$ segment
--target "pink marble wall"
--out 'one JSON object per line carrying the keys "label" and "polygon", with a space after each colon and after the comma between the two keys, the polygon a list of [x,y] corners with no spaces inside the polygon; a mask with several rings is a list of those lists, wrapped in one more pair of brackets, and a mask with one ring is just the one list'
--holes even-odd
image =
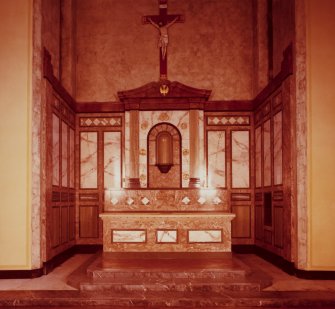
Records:
{"label": "pink marble wall", "polygon": [[97,132],[81,132],[80,135],[80,188],[97,188]]}
{"label": "pink marble wall", "polygon": [[121,132],[104,132],[104,188],[120,188],[121,186]]}
{"label": "pink marble wall", "polygon": [[262,131],[261,126],[260,126],[256,128],[255,133],[255,184],[257,188],[261,187],[262,185],[262,151],[261,147],[262,143]]}
{"label": "pink marble wall", "polygon": [[60,143],[60,137],[59,133],[60,123],[59,118],[57,115],[53,114],[52,119],[52,148],[52,166],[53,171],[52,176],[52,184],[56,186],[59,186],[60,180],[59,182],[60,168],[60,159],[59,154],[60,156],[59,150],[60,152],[60,146],[59,141]]}
{"label": "pink marble wall", "polygon": [[273,165],[274,181],[274,185],[277,185],[282,184],[282,170],[283,168],[282,163],[283,159],[282,158],[283,154],[282,145],[282,112],[278,112],[273,118],[273,123],[274,141],[273,139],[274,145],[273,154],[274,160]]}
{"label": "pink marble wall", "polygon": [[231,134],[232,159],[232,188],[249,188],[250,184],[250,155],[249,151],[250,145],[250,136],[249,131],[232,131]]}
{"label": "pink marble wall", "polygon": [[208,162],[208,172],[207,179],[208,187],[226,187],[226,169],[225,136],[225,131],[207,131]]}
{"label": "pink marble wall", "polygon": [[263,165],[264,163],[263,172],[263,185],[266,186],[271,186],[271,134],[270,132],[271,130],[271,125],[270,120],[267,120],[263,125]]}
{"label": "pink marble wall", "polygon": [[68,187],[68,127],[66,123],[62,121],[61,127],[62,133],[62,171],[61,175],[62,183],[62,187]]}
{"label": "pink marble wall", "polygon": [[[174,24],[169,29],[168,64],[168,78],[196,87],[209,89],[213,90],[213,99],[252,99],[253,92],[253,0],[247,0],[242,1],[230,0],[195,1],[191,0],[169,0],[168,5],[168,13],[182,13],[185,17],[185,23]],[[117,101],[116,91],[135,88],[159,78],[159,51],[157,47],[158,31],[151,24],[143,25],[140,18],[145,15],[158,14],[158,8],[157,1],[147,0],[136,1],[130,0],[99,0],[97,5],[96,1],[87,0],[79,0],[77,4],[76,14],[77,28],[76,42],[77,62],[76,66],[77,76],[77,93],[76,97],[78,101]]]}

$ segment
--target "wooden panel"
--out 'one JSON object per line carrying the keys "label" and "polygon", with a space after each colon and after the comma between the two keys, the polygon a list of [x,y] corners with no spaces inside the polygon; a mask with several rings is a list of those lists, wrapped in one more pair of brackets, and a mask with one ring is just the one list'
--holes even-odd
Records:
{"label": "wooden panel", "polygon": [[272,231],[266,230],[264,230],[264,241],[269,244],[272,244]]}
{"label": "wooden panel", "polygon": [[251,194],[249,193],[231,193],[231,201],[251,201]]}
{"label": "wooden panel", "polygon": [[281,207],[274,207],[274,246],[282,248],[283,246],[283,208]]}
{"label": "wooden panel", "polygon": [[241,205],[237,206],[233,206],[232,208],[232,212],[236,214],[236,216],[232,222],[232,237],[235,238],[250,238],[251,236],[251,219],[250,206],[246,205],[240,206]]}
{"label": "wooden panel", "polygon": [[262,208],[261,206],[256,206],[255,209],[255,235],[256,239],[261,240],[263,240],[263,222],[262,217],[263,213]]}
{"label": "wooden panel", "polygon": [[74,206],[70,206],[69,209],[69,240],[74,240],[75,238],[75,208]]}
{"label": "wooden panel", "polygon": [[81,238],[94,238],[98,237],[98,206],[80,206],[80,211],[79,218],[80,216],[79,230],[79,234]]}
{"label": "wooden panel", "polygon": [[262,141],[261,130],[261,126],[260,126],[256,128],[255,133],[255,177],[256,187],[258,188],[262,186],[262,158],[261,145]]}
{"label": "wooden panel", "polygon": [[61,206],[61,242],[62,244],[67,242],[68,240],[68,233],[69,223],[68,208],[67,206],[63,206],[62,208]]}
{"label": "wooden panel", "polygon": [[75,150],[74,145],[74,130],[70,128],[70,136],[69,140],[70,144],[69,149],[70,149],[69,160],[69,186],[70,188],[74,188],[74,183],[75,183],[74,179],[75,175],[75,159],[74,154]]}
{"label": "wooden panel", "polygon": [[273,124],[274,128],[273,129],[274,134],[273,139],[273,144],[274,142],[273,148],[274,154],[273,152],[274,160],[273,164],[274,181],[274,185],[278,185],[282,184],[282,112],[278,112],[273,118]]}
{"label": "wooden panel", "polygon": [[232,131],[231,136],[232,158],[231,157],[232,165],[232,188],[249,188],[250,184],[250,156],[249,152],[250,146],[249,147],[250,140],[249,131]]}
{"label": "wooden panel", "polygon": [[60,243],[60,208],[58,207],[52,207],[51,211],[52,221],[52,231],[51,235],[52,239],[52,247],[55,247],[59,245]]}
{"label": "wooden panel", "polygon": [[264,186],[271,186],[271,137],[270,133],[271,131],[270,124],[270,120],[269,120],[264,123],[263,130],[263,178]]}

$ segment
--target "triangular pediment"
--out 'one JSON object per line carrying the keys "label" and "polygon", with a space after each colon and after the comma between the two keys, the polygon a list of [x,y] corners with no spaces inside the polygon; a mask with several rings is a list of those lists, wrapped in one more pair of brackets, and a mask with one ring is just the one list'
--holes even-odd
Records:
{"label": "triangular pediment", "polygon": [[158,82],[151,82],[142,86],[138,88],[133,89],[124,91],[119,91],[118,96],[121,102],[138,102],[138,103],[158,100],[163,101],[169,101],[173,100],[176,104],[178,101],[183,102],[190,102],[194,101],[199,102],[204,102],[208,100],[212,90],[199,89],[188,86],[176,81],[163,80]]}

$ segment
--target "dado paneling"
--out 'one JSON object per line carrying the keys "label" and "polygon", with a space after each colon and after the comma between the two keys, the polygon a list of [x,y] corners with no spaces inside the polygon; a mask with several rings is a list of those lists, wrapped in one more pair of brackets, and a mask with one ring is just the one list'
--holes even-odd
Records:
{"label": "dado paneling", "polygon": [[76,205],[76,233],[77,243],[84,244],[97,244],[101,243],[102,233],[102,223],[99,217],[99,213],[102,213],[104,208],[104,197],[105,189],[121,188],[123,176],[122,162],[124,155],[124,148],[122,142],[124,119],[123,114],[109,114],[77,114],[76,141],[76,155],[77,169],[75,182],[78,193]]}
{"label": "dado paneling", "polygon": [[232,212],[236,214],[236,218],[232,221],[232,234],[233,244],[252,244],[254,241],[254,219],[253,186],[254,162],[251,160],[254,147],[253,117],[252,113],[244,112],[207,112],[205,115],[205,133],[206,139],[205,143],[207,168],[207,185],[211,188],[223,188],[227,193],[229,204],[228,209]]}
{"label": "dado paneling", "polygon": [[54,256],[72,246],[74,242],[74,227],[75,223],[74,210],[75,201],[74,180],[74,161],[75,157],[74,152],[74,140],[75,118],[74,113],[68,105],[57,95],[52,90],[48,84],[47,89],[46,120],[46,192],[46,209],[42,213],[45,220],[45,237],[42,238],[45,243],[45,250],[43,253],[44,260],[49,260]]}
{"label": "dado paneling", "polygon": [[291,261],[291,228],[291,180],[292,170],[290,158],[291,141],[290,124],[290,79],[287,79],[271,96],[265,99],[263,104],[260,105],[255,112],[255,165],[256,185],[255,194],[256,198],[255,205],[255,220],[256,244],[279,255]]}

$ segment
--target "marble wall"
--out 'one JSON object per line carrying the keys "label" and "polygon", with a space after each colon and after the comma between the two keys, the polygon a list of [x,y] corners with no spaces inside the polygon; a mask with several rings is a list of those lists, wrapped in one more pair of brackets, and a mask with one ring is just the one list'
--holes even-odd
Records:
{"label": "marble wall", "polygon": [[68,187],[68,127],[67,125],[63,120],[61,124],[62,140],[61,138],[62,144],[62,152],[61,156],[62,160],[62,166],[61,179],[62,187]]}
{"label": "marble wall", "polygon": [[255,184],[256,188],[258,188],[262,186],[262,128],[263,127],[259,126],[255,129]]}
{"label": "marble wall", "polygon": [[97,168],[98,170],[97,162],[98,152],[97,145],[98,137],[97,132],[81,132],[80,135],[80,188],[97,188]]}
{"label": "marble wall", "polygon": [[52,176],[52,184],[57,186],[59,185],[60,165],[59,151],[60,149],[59,143],[60,137],[60,133],[59,129],[60,125],[59,117],[53,113],[52,118]]}
{"label": "marble wall", "polygon": [[282,171],[283,165],[283,161],[282,134],[282,112],[278,112],[273,118],[273,172],[273,177],[274,185],[278,185],[282,184],[282,179],[283,178]]}
{"label": "marble wall", "polygon": [[121,172],[121,154],[122,156],[121,149],[122,151],[121,144],[121,132],[104,132],[104,188],[120,188],[122,180],[121,177],[122,173]]}
{"label": "marble wall", "polygon": [[271,153],[272,155],[271,146],[271,124],[270,120],[267,120],[263,125],[263,165],[264,163],[263,171],[263,182],[264,186],[271,186],[271,172],[272,160]]}
{"label": "marble wall", "polygon": [[[172,25],[169,29],[168,64],[168,78],[199,88],[213,89],[213,99],[253,99],[253,0],[247,0],[240,1],[230,0],[195,1],[191,0],[168,0],[168,10],[169,14],[178,13],[185,15],[185,22]],[[141,21],[142,16],[158,14],[158,8],[157,1],[143,0],[139,2],[131,0],[99,0],[98,5],[90,0],[81,0],[77,2],[76,15],[76,51],[78,56],[76,66],[77,79],[76,98],[80,102],[95,101],[117,101],[117,91],[135,88],[159,78],[159,51],[157,47],[158,31],[151,24],[143,25]]]}

